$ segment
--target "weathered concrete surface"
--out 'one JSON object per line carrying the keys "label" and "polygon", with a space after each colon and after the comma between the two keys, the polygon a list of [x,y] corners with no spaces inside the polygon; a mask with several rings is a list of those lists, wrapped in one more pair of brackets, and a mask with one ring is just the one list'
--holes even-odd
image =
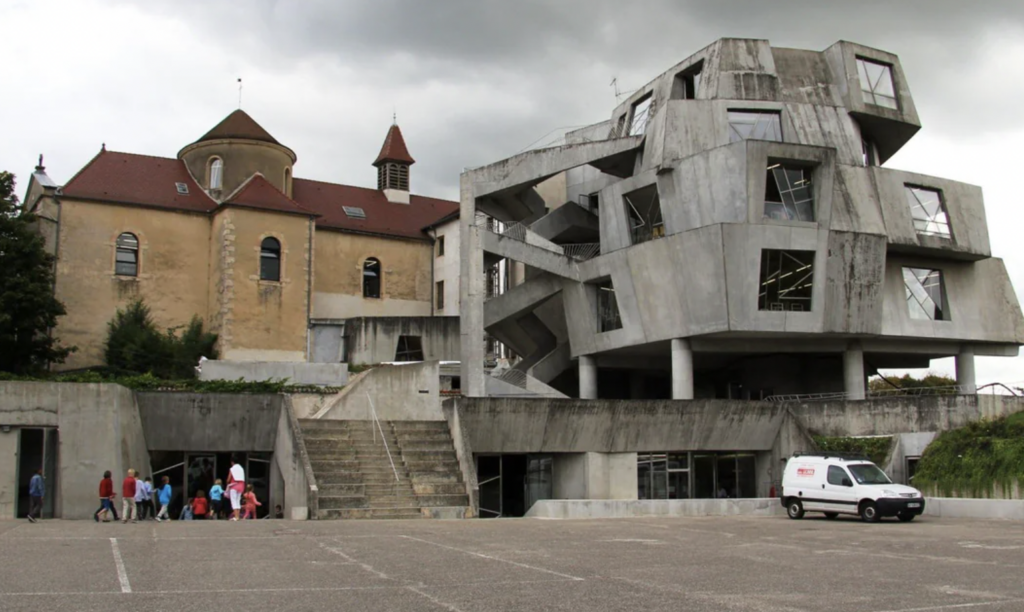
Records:
{"label": "weathered concrete surface", "polygon": [[940,396],[896,397],[863,401],[831,401],[796,403],[785,403],[785,407],[797,418],[806,429],[816,435],[837,436],[887,435],[917,432],[936,432],[958,427],[984,418],[991,419],[1024,410],[1024,398],[993,395],[977,395],[973,396]]}
{"label": "weathered concrete surface", "polygon": [[447,423],[465,486],[468,499],[468,504],[473,516],[477,516],[479,512],[479,487],[473,449],[470,444],[463,429],[459,412],[455,409],[455,400],[446,400],[442,406],[442,412]]}
{"label": "weathered concrete surface", "polygon": [[348,380],[348,363],[304,363],[286,362],[208,360],[203,364],[200,376],[200,380],[236,380],[255,381],[286,380],[291,384],[333,386],[344,386]]}
{"label": "weathered concrete surface", "polygon": [[415,336],[420,338],[423,351],[423,359],[429,361],[458,361],[460,357],[459,335],[460,331],[459,317],[451,316],[437,316],[433,317],[373,317],[348,319],[345,324],[345,354],[348,362],[354,364],[378,364],[396,360],[396,350],[400,336]]}
{"label": "weathered concrete surface", "polygon": [[316,517],[316,508],[317,485],[298,423],[289,399],[286,395],[282,404],[275,438],[274,455],[274,473],[282,486],[272,488],[278,498],[274,503],[282,505],[286,517],[295,520],[305,520],[311,516]]}
{"label": "weathered concrete surface", "polygon": [[[597,612],[630,610],[706,612],[845,612],[930,610],[936,612],[1019,612],[1024,602],[1019,566],[1024,565],[1024,523],[922,517],[907,525],[892,520],[870,526],[854,519],[792,521],[781,517],[686,517],[575,521],[509,520],[463,521],[343,521],[310,523],[270,521],[145,524],[122,526],[47,521],[38,525],[10,522],[0,527],[5,554],[0,557],[0,606],[7,610],[31,611],[134,612],[145,609],[182,610],[202,605],[216,610],[291,611],[353,610],[375,612],[415,610]],[[250,563],[226,563],[197,556],[197,550],[227,550]],[[124,570],[123,590],[110,540],[114,537]]]}
{"label": "weathered concrete surface", "polygon": [[205,394],[182,392],[139,392],[137,399],[149,450],[227,452],[274,451],[283,398],[278,395],[244,394]]}
{"label": "weathered concrete surface", "polygon": [[676,500],[613,500],[591,499],[563,500],[543,500],[536,503],[526,514],[526,518],[567,519],[614,519],[644,517],[711,517],[734,516],[777,516],[785,515],[785,510],[777,498],[756,498],[754,499],[698,499]]}
{"label": "weathered concrete surface", "polygon": [[[20,427],[57,427],[59,431],[58,471],[55,482],[48,482],[48,493],[56,497],[55,514],[63,518],[89,518],[98,505],[96,491],[103,472],[108,469],[120,477],[131,467],[149,473],[150,465],[147,447],[133,395],[129,389],[111,384],[90,384],[23,382],[2,382],[0,386],[0,424],[12,423]],[[16,487],[16,468],[0,468],[0,499],[11,499],[10,487]],[[0,457],[6,465],[18,465],[11,455],[11,438],[17,439],[17,428],[10,433],[1,435],[6,441]],[[0,514],[0,519],[13,518],[13,506],[9,506],[10,513]]]}
{"label": "weathered concrete surface", "polygon": [[587,452],[585,453],[564,453],[553,456],[552,475],[552,490],[554,498],[560,500],[633,500],[637,499],[637,453],[607,453]]}
{"label": "weathered concrete surface", "polygon": [[717,450],[721,449],[770,450],[787,413],[782,405],[708,400],[678,401],[653,401],[504,398],[457,398],[456,403],[462,425],[474,453],[572,452],[625,452],[679,450]]}
{"label": "weathered concrete surface", "polygon": [[930,497],[926,499],[925,516],[950,518],[991,519],[1008,519],[1020,521],[1024,521],[1024,501],[1020,500],[977,499],[963,498],[934,498]]}
{"label": "weathered concrete surface", "polygon": [[440,397],[439,361],[379,366],[366,372],[329,401],[313,418],[331,420],[366,420],[371,418],[370,397],[378,419],[390,421],[417,420],[443,420]]}

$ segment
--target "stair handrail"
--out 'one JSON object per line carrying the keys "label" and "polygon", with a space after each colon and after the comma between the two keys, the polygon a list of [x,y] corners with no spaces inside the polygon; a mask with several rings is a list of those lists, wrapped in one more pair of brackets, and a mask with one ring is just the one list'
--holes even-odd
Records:
{"label": "stair handrail", "polygon": [[371,397],[370,397],[369,393],[366,393],[372,419],[372,424],[376,424],[376,429],[371,428],[374,434],[374,442],[376,442],[376,435],[379,430],[382,442],[386,451],[392,469],[395,476],[396,482],[400,482],[399,476],[385,437]]}

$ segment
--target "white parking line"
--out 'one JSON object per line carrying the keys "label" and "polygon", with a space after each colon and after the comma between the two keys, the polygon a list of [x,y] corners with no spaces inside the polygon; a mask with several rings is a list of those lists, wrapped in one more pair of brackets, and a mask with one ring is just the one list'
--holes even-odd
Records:
{"label": "white parking line", "polygon": [[969,603],[939,605],[935,606],[897,609],[884,611],[881,612],[935,612],[947,610],[952,610],[976,608],[1007,604],[1020,603],[1024,602],[1024,598],[1019,598],[1015,599],[1008,599]]}
{"label": "white parking line", "polygon": [[118,547],[117,539],[112,537],[110,541],[122,593],[132,593],[131,588],[124,563]]}
{"label": "white parking line", "polygon": [[400,537],[411,540],[470,555],[490,560],[496,561],[550,574],[574,581],[584,581],[584,578],[574,576],[518,562],[495,557],[481,553],[457,548],[406,535]]}

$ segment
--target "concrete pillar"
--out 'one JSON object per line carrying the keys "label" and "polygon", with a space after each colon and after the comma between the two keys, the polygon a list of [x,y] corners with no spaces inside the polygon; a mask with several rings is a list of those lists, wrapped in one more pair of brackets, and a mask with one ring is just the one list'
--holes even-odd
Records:
{"label": "concrete pillar", "polygon": [[485,286],[484,255],[476,221],[476,200],[470,173],[462,173],[460,184],[460,324],[460,367],[462,393],[469,397],[484,397],[486,393],[484,362],[485,351],[484,342],[484,314]]}
{"label": "concrete pillar", "polygon": [[598,379],[596,358],[592,356],[583,355],[579,357],[579,374],[580,390],[579,394],[581,399],[598,399]]}
{"label": "concrete pillar", "polygon": [[973,395],[977,393],[974,349],[970,346],[962,346],[959,354],[955,358],[956,382],[961,387],[960,393]]}
{"label": "concrete pillar", "polygon": [[693,359],[692,352],[688,339],[671,339],[671,346],[672,394],[672,399],[694,399]]}
{"label": "concrete pillar", "polygon": [[848,399],[857,400],[862,400],[866,398],[865,387],[865,380],[863,358],[863,351],[859,343],[851,343],[848,347],[843,356],[844,378],[844,389]]}

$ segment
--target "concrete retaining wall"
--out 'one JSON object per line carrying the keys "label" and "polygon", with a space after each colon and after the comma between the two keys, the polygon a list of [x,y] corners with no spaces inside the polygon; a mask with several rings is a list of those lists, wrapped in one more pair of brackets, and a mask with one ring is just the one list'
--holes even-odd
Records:
{"label": "concrete retaining wall", "polygon": [[444,420],[440,400],[439,362],[423,362],[398,365],[378,366],[355,377],[349,385],[326,403],[314,418],[351,420],[365,420],[370,418],[368,394],[372,399],[378,418],[382,420]]}
{"label": "concrete retaining wall", "polygon": [[147,445],[137,406],[129,389],[114,384],[85,384],[30,382],[2,382],[0,386],[0,425],[14,425],[11,432],[0,436],[0,520],[14,518],[18,467],[17,427],[58,427],[59,446],[56,482],[48,482],[47,494],[55,496],[54,514],[66,519],[90,518],[98,504],[97,490],[103,471],[110,470],[118,482],[130,467],[146,473],[151,471]]}
{"label": "concrete retaining wall", "polygon": [[776,498],[757,498],[753,499],[704,499],[682,500],[545,500],[537,502],[525,515],[529,518],[564,519],[592,519],[615,518],[658,517],[745,516],[768,516],[785,515],[785,510]]}
{"label": "concrete retaining wall", "polygon": [[199,378],[203,380],[243,380],[252,382],[288,379],[289,384],[333,386],[344,386],[348,381],[348,363],[311,363],[209,360],[203,363]]}
{"label": "concrete retaining wall", "polygon": [[954,498],[926,498],[925,515],[946,518],[1002,519],[1024,520],[1024,501],[1014,500],[968,499]]}
{"label": "concrete retaining wall", "polygon": [[149,450],[227,452],[274,451],[283,396],[264,394],[207,394],[183,392],[141,392],[136,395]]}

